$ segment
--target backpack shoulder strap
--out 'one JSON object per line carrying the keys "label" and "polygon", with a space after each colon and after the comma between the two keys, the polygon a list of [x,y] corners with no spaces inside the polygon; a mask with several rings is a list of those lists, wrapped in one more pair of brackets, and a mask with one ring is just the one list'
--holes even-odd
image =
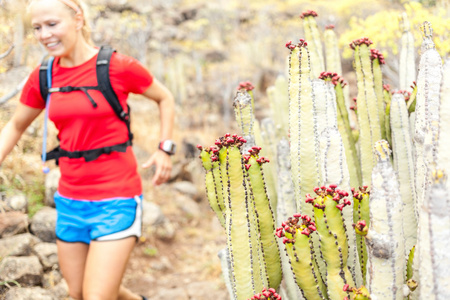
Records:
{"label": "backpack shoulder strap", "polygon": [[[47,101],[48,91],[48,82],[47,75],[48,63],[50,59],[49,55],[42,60],[41,65],[39,71],[39,83],[40,93],[44,101]],[[52,68],[53,64],[49,67]]]}
{"label": "backpack shoulder strap", "polygon": [[119,101],[117,96],[112,87],[109,74],[110,62],[112,54],[116,51],[109,46],[102,46],[99,51],[96,67],[98,85],[101,91],[108,102],[113,109],[116,114],[121,120],[126,121],[129,119],[129,114],[124,111]]}

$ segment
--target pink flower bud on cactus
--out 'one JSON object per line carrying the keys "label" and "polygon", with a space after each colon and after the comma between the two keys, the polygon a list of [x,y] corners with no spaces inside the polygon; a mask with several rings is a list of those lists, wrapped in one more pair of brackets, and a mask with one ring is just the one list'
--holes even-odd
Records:
{"label": "pink flower bud on cactus", "polygon": [[310,194],[306,194],[306,197],[305,202],[308,203],[313,203],[314,202],[314,198],[311,197]]}
{"label": "pink flower bud on cactus", "polygon": [[251,164],[246,164],[244,165],[247,171],[248,171],[251,166]]}
{"label": "pink flower bud on cactus", "polygon": [[302,230],[301,234],[303,234],[309,237],[309,236],[311,232],[308,228],[306,228]]}
{"label": "pink flower bud on cactus", "polygon": [[349,284],[345,284],[343,288],[343,291],[348,291],[349,289]]}
{"label": "pink flower bud on cactus", "polygon": [[346,204],[342,203],[335,206],[340,210],[341,211],[342,211],[345,205]]}

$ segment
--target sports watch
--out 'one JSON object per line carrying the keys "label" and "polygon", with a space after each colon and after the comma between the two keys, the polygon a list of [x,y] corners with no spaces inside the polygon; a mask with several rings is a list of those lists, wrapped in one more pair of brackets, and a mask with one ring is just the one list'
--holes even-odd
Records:
{"label": "sports watch", "polygon": [[159,143],[158,149],[162,150],[163,151],[169,155],[174,155],[176,150],[176,144],[171,140],[164,140]]}

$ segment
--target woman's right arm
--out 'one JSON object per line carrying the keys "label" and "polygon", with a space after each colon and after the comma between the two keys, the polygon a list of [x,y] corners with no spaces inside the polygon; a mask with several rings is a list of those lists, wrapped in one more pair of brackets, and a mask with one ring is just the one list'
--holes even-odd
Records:
{"label": "woman's right arm", "polygon": [[16,144],[25,130],[40,113],[42,109],[33,108],[25,105],[19,102],[19,103],[13,116],[9,122],[3,128],[0,133],[0,165]]}

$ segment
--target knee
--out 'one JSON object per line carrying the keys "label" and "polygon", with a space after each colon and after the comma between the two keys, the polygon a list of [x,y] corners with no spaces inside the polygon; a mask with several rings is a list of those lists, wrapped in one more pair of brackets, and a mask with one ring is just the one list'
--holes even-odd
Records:
{"label": "knee", "polygon": [[69,287],[69,299],[72,300],[82,300],[83,298],[83,296],[81,290],[77,291],[79,290],[71,290]]}

